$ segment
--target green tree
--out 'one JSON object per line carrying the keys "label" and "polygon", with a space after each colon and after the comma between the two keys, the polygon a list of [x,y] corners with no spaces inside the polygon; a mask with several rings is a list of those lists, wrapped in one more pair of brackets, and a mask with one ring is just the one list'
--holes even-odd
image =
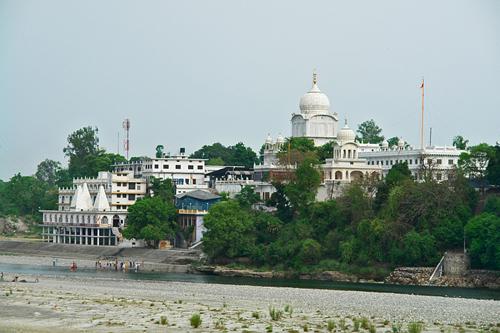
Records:
{"label": "green tree", "polygon": [[37,179],[48,184],[49,186],[53,186],[57,184],[58,178],[58,174],[61,170],[61,166],[60,162],[48,159],[46,159],[39,163],[35,175]]}
{"label": "green tree", "polygon": [[299,212],[303,212],[315,201],[317,190],[321,182],[321,176],[313,160],[305,160],[299,165],[295,171],[295,176],[289,183],[285,185],[284,192],[294,210]]}
{"label": "green tree", "polygon": [[399,139],[399,138],[395,136],[396,137],[392,137],[387,140],[388,142],[389,147],[397,146]]}
{"label": "green tree", "polygon": [[333,157],[333,147],[335,143],[335,141],[331,141],[329,142],[316,148],[317,156],[320,163],[323,163],[328,159]]}
{"label": "green tree", "polygon": [[260,201],[260,197],[259,194],[255,193],[253,188],[250,186],[244,186],[241,191],[237,194],[235,198],[239,202],[240,206],[248,208]]}
{"label": "green tree", "polygon": [[212,158],[207,161],[206,164],[206,165],[210,165],[221,166],[225,165],[225,163],[223,159],[219,157],[215,157],[217,158]]}
{"label": "green tree", "polygon": [[406,234],[403,240],[403,249],[401,261],[403,264],[411,266],[434,266],[439,261],[440,254],[437,250],[436,241],[434,237],[428,232],[419,233],[413,230]]}
{"label": "green tree", "polygon": [[315,264],[319,262],[321,258],[321,246],[316,240],[312,239],[305,239],[302,243],[298,257],[300,261],[304,264],[309,265]]}
{"label": "green tree", "polygon": [[74,177],[83,177],[87,176],[90,177],[95,176],[96,172],[92,166],[96,157],[100,155],[103,151],[99,148],[98,129],[94,128],[90,127],[85,127],[78,130],[69,135],[67,140],[69,144],[62,150],[69,159],[69,168],[70,174]]}
{"label": "green tree", "polygon": [[208,160],[208,165],[226,165],[243,166],[247,168],[251,168],[259,161],[256,154],[250,147],[246,147],[243,143],[240,142],[234,145],[226,147],[220,143],[215,143],[211,145],[205,145],[190,156],[192,158],[202,158]]}
{"label": "green tree", "polygon": [[176,193],[175,186],[171,179],[165,179],[163,180],[159,178],[153,178],[151,181],[150,189],[154,196],[162,199],[166,203],[172,204],[174,200],[175,194]]}
{"label": "green tree", "polygon": [[22,215],[39,215],[38,211],[41,209],[56,209],[57,205],[57,188],[49,186],[45,183],[32,176],[22,176],[17,174],[11,178],[9,182],[4,184],[3,189],[3,198],[6,211],[7,214]]}
{"label": "green tree", "polygon": [[394,186],[399,185],[407,181],[413,180],[412,179],[411,171],[409,170],[407,162],[401,162],[393,165],[389,171],[385,179],[386,184],[391,188]]}
{"label": "green tree", "polygon": [[500,184],[500,145],[498,142],[493,148],[491,154],[490,152],[490,156],[487,168],[486,167],[487,179],[490,184],[499,186]]}
{"label": "green tree", "polygon": [[464,150],[467,148],[467,143],[468,145],[469,140],[464,139],[464,137],[460,135],[458,135],[453,138],[453,146],[457,148],[457,149]]}
{"label": "green tree", "polygon": [[500,217],[489,213],[484,213],[471,219],[465,227],[466,238],[473,266],[496,270],[500,270]]}
{"label": "green tree", "polygon": [[368,120],[362,123],[358,126],[357,133],[360,133],[356,140],[366,143],[370,143],[375,144],[380,143],[384,140],[384,136],[381,135],[382,129],[375,123],[373,119]]}
{"label": "green tree", "polygon": [[158,145],[156,146],[156,150],[155,157],[158,158],[163,158],[165,154],[164,153],[164,146],[162,145]]}
{"label": "green tree", "polygon": [[124,237],[128,239],[136,238],[137,239],[143,239],[149,242],[156,247],[159,241],[174,237],[177,229],[177,224],[175,219],[176,215],[176,211],[174,206],[165,202],[160,196],[156,197],[149,197],[139,200],[128,209],[127,224],[123,232]]}
{"label": "green tree", "polygon": [[230,200],[217,203],[210,208],[208,213],[204,219],[204,225],[207,230],[204,234],[203,239],[203,251],[211,258],[233,258],[251,255],[255,242],[255,227],[253,221],[249,212],[241,207],[236,200]]}
{"label": "green tree", "polygon": [[250,147],[246,147],[241,141],[235,145],[227,147],[230,153],[229,159],[225,161],[227,165],[243,166],[247,168],[253,168],[255,163],[258,163],[258,159],[257,155]]}
{"label": "green tree", "polygon": [[475,146],[470,147],[469,152],[464,152],[460,155],[458,163],[459,167],[463,172],[467,176],[471,179],[475,180],[483,190],[486,184],[487,168],[489,160],[495,158],[495,148],[485,143],[480,144]]}

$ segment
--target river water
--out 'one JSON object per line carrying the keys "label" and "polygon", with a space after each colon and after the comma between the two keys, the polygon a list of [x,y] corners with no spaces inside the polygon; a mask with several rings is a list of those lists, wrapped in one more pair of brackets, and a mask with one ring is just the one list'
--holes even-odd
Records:
{"label": "river water", "polygon": [[59,267],[32,265],[0,263],[0,272],[19,274],[21,280],[23,274],[32,275],[65,276],[78,276],[90,278],[169,281],[242,285],[283,287],[342,290],[347,290],[424,295],[481,299],[487,299],[500,300],[500,290],[461,288],[426,286],[411,286],[376,283],[358,283],[325,281],[290,279],[265,279],[241,277],[228,277],[213,275],[174,273],[144,272],[120,272],[103,270],[87,269],[79,269],[75,272],[71,272],[67,267]]}

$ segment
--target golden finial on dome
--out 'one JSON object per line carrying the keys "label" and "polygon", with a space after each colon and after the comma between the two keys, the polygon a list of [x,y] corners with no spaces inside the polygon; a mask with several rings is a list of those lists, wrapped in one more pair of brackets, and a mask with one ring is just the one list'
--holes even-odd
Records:
{"label": "golden finial on dome", "polygon": [[314,69],[313,72],[313,85],[316,85],[317,83],[317,76],[316,69]]}

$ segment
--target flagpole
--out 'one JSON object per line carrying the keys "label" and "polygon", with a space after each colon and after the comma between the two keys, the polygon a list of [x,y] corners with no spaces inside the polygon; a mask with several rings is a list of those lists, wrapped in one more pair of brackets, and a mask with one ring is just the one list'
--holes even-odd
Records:
{"label": "flagpole", "polygon": [[424,148],[424,79],[422,76],[421,93],[421,98],[422,102],[421,109],[421,120],[420,139],[421,150],[425,149]]}

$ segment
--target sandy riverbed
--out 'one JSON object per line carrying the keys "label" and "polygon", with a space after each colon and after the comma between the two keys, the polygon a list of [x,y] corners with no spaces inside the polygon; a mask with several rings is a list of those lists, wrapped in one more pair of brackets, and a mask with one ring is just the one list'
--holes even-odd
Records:
{"label": "sandy riverbed", "polygon": [[[311,332],[326,332],[328,320],[333,320],[338,331],[345,321],[345,332],[353,331],[354,319],[366,317],[378,333],[393,332],[393,325],[407,332],[407,323],[417,321],[423,322],[426,331],[443,332],[454,332],[464,329],[468,332],[484,329],[499,330],[500,314],[500,301],[365,292],[226,285],[174,282],[118,280],[75,277],[51,277],[41,276],[38,283],[34,283],[35,276],[21,275],[20,279],[27,279],[27,283],[0,282],[0,332],[71,332],[75,331],[96,332],[201,332],[234,331],[264,332],[271,327],[274,332],[303,332],[306,328]],[[190,326],[189,319],[193,313],[200,313],[202,320],[201,328],[194,329]],[[278,320],[271,320],[269,312],[270,305],[283,312],[283,317]],[[14,277],[10,274],[4,278],[9,281]],[[292,310],[285,313],[285,306]],[[168,322],[162,325],[162,317]]]}

